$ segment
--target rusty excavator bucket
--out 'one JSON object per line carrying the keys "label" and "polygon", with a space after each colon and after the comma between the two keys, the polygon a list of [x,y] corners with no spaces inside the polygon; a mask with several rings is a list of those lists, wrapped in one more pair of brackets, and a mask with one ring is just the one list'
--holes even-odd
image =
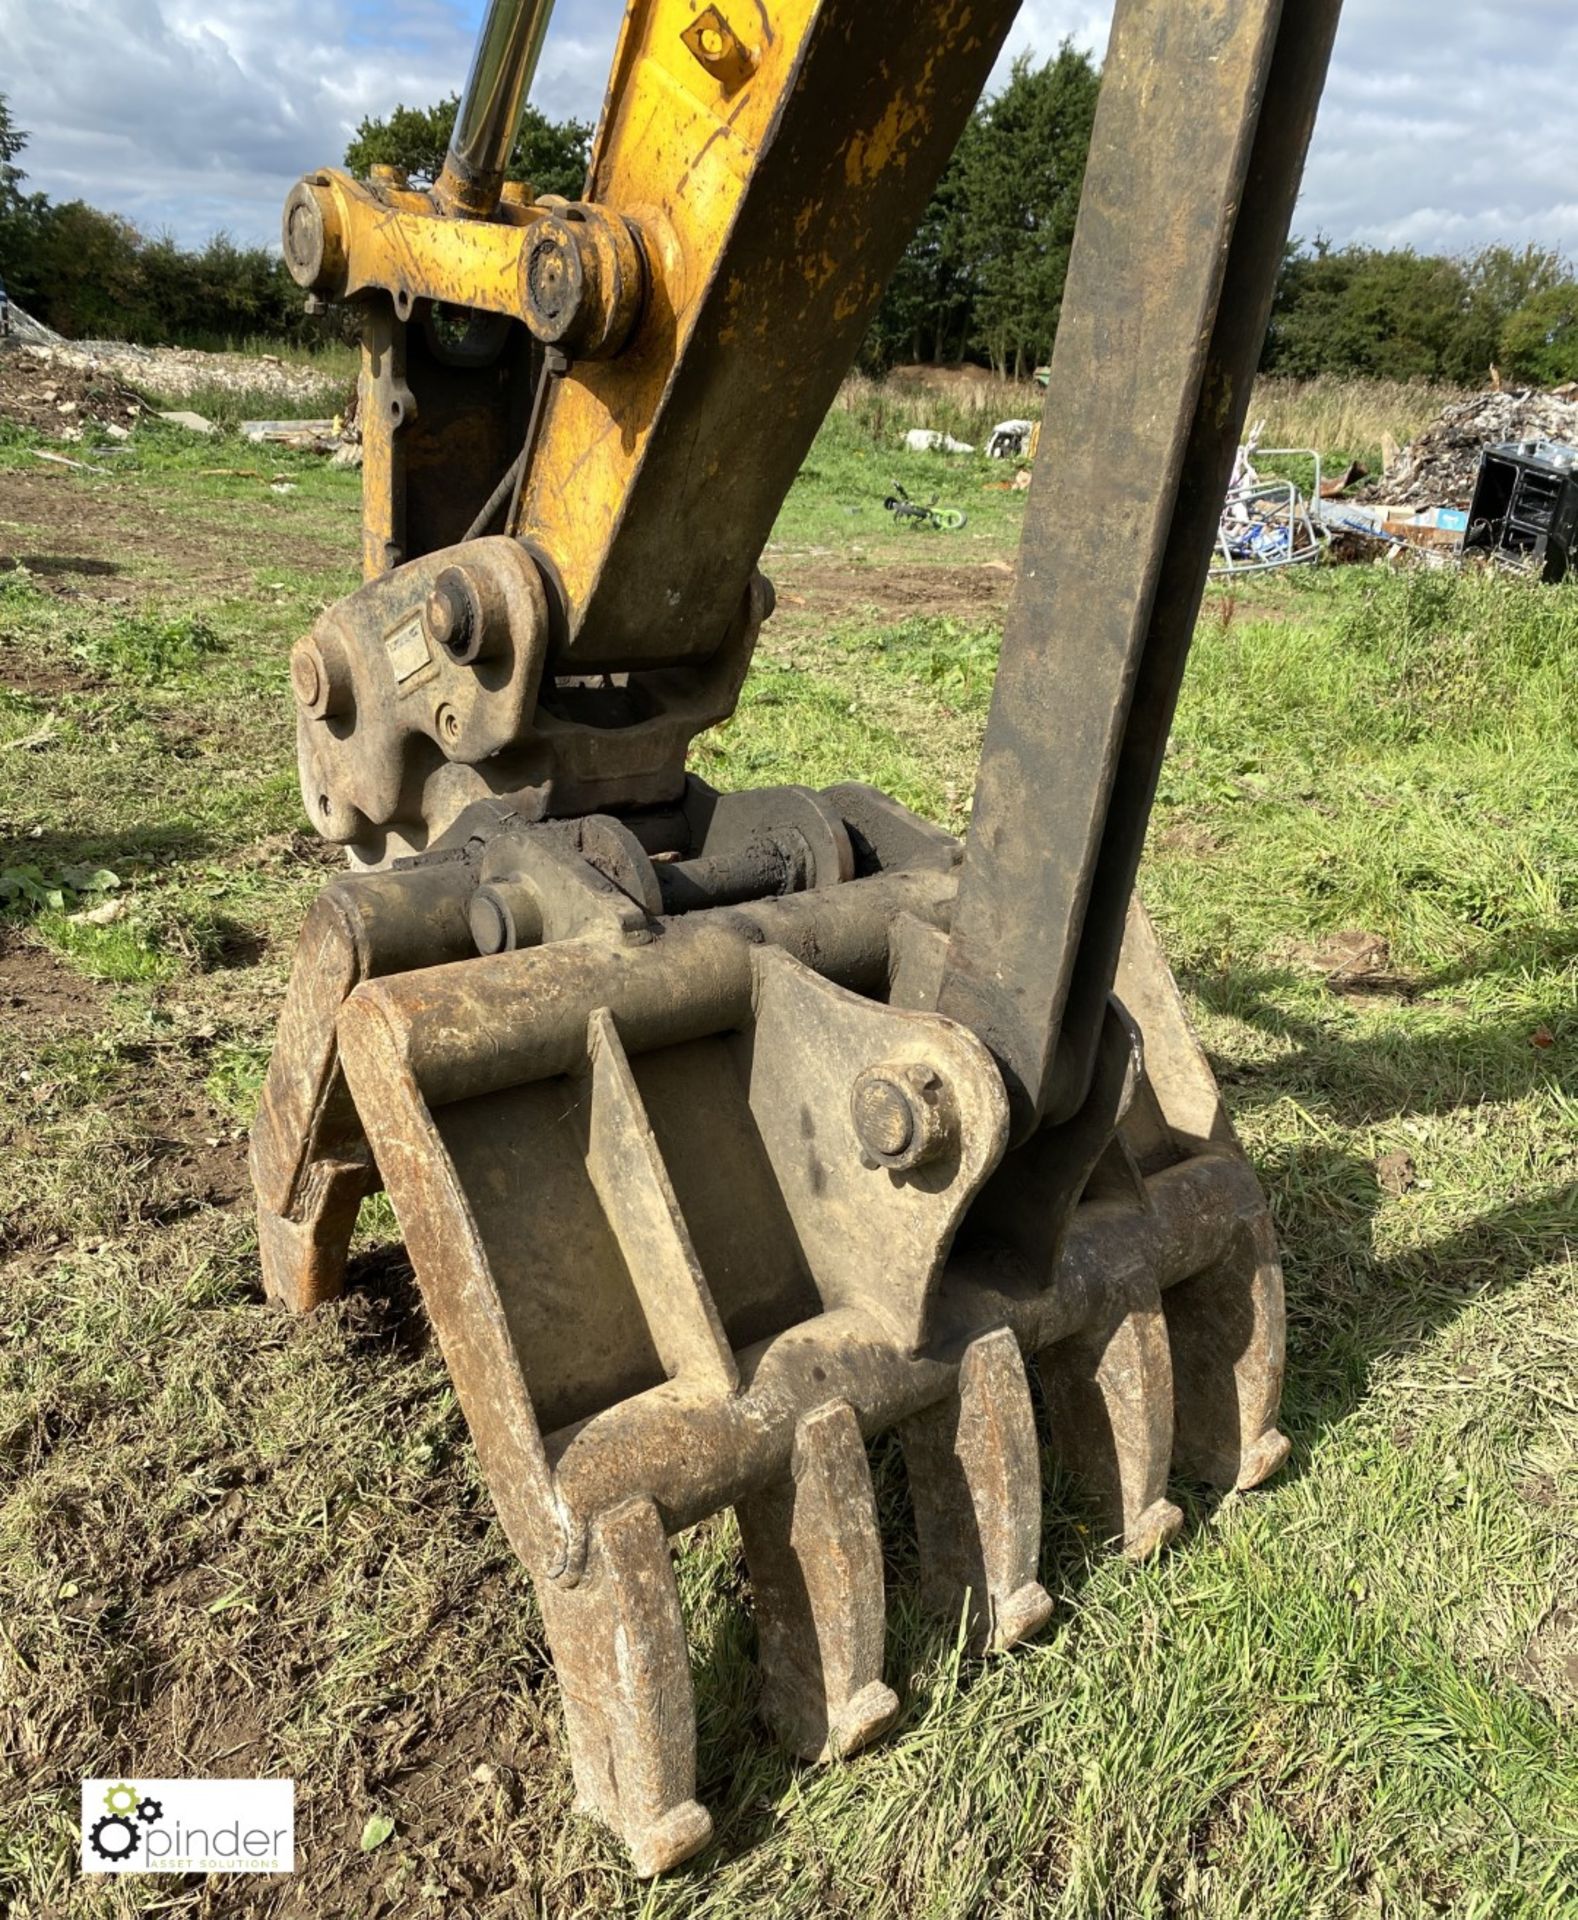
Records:
{"label": "rusty excavator bucket", "polygon": [[773,592],[756,567],[776,514],[1005,39],[1012,0],[918,0],[902,22],[868,0],[629,0],[583,200],[534,199],[502,177],[547,15],[543,0],[492,0],[445,170],[429,191],[393,172],[308,174],[286,202],[285,259],[312,295],[358,303],[363,322],[364,585],[324,615],[291,657],[306,810],[351,862],[308,915],[252,1142],[267,1290],[297,1312],[337,1292],[360,1200],[387,1189],[503,1526],[534,1580],[560,1684],[579,1800],[621,1834],[642,1874],[699,1850],[712,1823],[694,1797],[695,1712],[669,1538],[727,1506],[737,1512],[759,1633],[762,1714],[798,1756],[849,1755],[887,1730],[899,1705],[884,1673],[884,1566],[865,1444],[894,1429],[907,1461],[927,1605],[989,1649],[1035,1634],[1055,1604],[1038,1580],[1043,1444],[1083,1479],[1122,1552],[1147,1555],[1179,1529],[1170,1476],[1251,1488],[1282,1463],[1283,1287],[1270,1222],[1133,887],[1142,840],[1332,40],[1339,0],[1118,0],[969,835],[963,844],[864,784],[717,792],[685,770],[690,740],[732,711]]}

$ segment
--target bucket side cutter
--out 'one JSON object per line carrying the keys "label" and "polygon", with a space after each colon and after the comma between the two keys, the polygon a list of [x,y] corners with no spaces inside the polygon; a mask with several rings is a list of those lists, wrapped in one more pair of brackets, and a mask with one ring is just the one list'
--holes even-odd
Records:
{"label": "bucket side cutter", "polygon": [[716,793],[685,770],[690,739],[733,709],[772,591],[756,568],[773,519],[1012,22],[1010,0],[920,0],[901,30],[866,0],[631,0],[582,201],[533,201],[501,178],[545,10],[494,0],[441,180],[307,175],[286,203],[285,258],[304,287],[363,309],[366,579],[292,655],[305,805],[353,867],[323,891],[304,929],[252,1145],[265,1281],[299,1311],[337,1292],[360,1199],[386,1185],[504,1528],[534,1578],[562,1690],[577,1792],[651,1874],[703,1846],[690,1675],[668,1538],[725,1506],[737,1511],[758,1620],[764,1717],[800,1756],[848,1755],[886,1730],[899,1707],[883,1671],[883,1564],[865,1441],[896,1430],[907,1462],[929,1607],[999,1649],[1039,1630],[1054,1604],[1039,1582],[1041,1443],[1027,1369],[1041,1373],[1051,1446],[1085,1481],[1123,1552],[1149,1554],[1178,1530],[1171,1474],[1249,1488],[1281,1464],[1282,1282],[1268,1216],[1133,887],[1142,840],[1337,18],[1337,0],[1118,0],[970,832],[963,845],[864,785]]}

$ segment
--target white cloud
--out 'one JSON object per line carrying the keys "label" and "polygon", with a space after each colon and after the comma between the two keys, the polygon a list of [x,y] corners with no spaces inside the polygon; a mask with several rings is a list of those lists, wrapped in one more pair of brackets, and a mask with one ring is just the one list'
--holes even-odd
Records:
{"label": "white cloud", "polygon": [[[168,0],[0,0],[1,81],[13,118],[31,137],[22,161],[32,186],[58,200],[78,197],[123,214],[151,233],[167,227],[190,243],[221,227],[249,242],[272,240],[284,195],[293,179],[311,166],[337,162],[357,122],[401,102],[423,105],[464,83],[478,8],[446,0]],[[612,50],[614,22],[601,0],[571,0],[542,64],[533,98],[554,114],[594,115]]]}
{"label": "white cloud", "polygon": [[[0,87],[32,141],[24,159],[32,184],[57,199],[81,197],[192,242],[223,226],[245,241],[272,240],[284,190],[307,167],[337,160],[356,121],[401,101],[424,104],[463,83],[480,0],[0,0]],[[1492,240],[1538,240],[1578,252],[1578,214],[1568,157],[1574,71],[1578,71],[1578,8],[1569,0],[1348,0],[1295,227],[1301,234],[1458,251]],[[618,0],[560,0],[532,98],[548,113],[595,119],[620,11]],[[1110,21],[1110,0],[1026,0],[998,71],[1019,51],[1048,57],[1065,35],[1100,57]]]}
{"label": "white cloud", "polygon": [[[1311,150],[1294,231],[1308,238],[1322,232],[1339,244],[1411,245],[1421,250],[1467,251],[1493,241],[1538,241],[1578,254],[1578,203],[1574,202],[1568,138],[1578,66],[1578,11],[1569,0],[1345,0],[1334,58]],[[1027,0],[1009,46],[1049,53],[1065,34],[1099,54],[1104,50],[1112,7],[1061,0]]]}

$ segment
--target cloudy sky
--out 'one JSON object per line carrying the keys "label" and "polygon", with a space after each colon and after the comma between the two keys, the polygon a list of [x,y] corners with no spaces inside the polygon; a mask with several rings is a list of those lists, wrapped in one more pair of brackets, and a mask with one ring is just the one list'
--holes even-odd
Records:
{"label": "cloudy sky", "polygon": [[[191,244],[222,228],[243,242],[273,241],[284,190],[307,167],[337,160],[356,121],[400,103],[425,104],[462,84],[482,0],[0,0],[0,89],[31,141],[23,160],[31,185],[57,199],[80,197]],[[1348,0],[1295,229],[1301,234],[1458,252],[1492,240],[1544,242],[1578,255],[1578,184],[1569,155],[1578,84],[1578,4],[1562,0]],[[532,97],[546,113],[595,119],[622,0],[560,0]],[[1026,0],[1009,49],[1048,56],[1065,34],[1100,55],[1105,43],[1111,1]]]}

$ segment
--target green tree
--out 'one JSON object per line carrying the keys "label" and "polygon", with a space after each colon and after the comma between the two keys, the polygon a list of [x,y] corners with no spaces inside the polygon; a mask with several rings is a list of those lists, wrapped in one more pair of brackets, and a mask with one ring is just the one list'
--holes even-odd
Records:
{"label": "green tree", "polygon": [[1066,275],[1099,86],[1099,74],[1088,57],[1065,42],[1054,59],[1038,68],[1021,58],[1001,92],[979,104],[888,288],[862,357],[871,365],[885,365],[902,356],[918,359],[989,358],[998,369],[1023,375],[1050,352]]}
{"label": "green tree", "polygon": [[1462,262],[1417,254],[1408,249],[1334,248],[1319,238],[1310,249],[1294,249],[1283,266],[1263,362],[1271,370],[1306,377],[1325,372],[1394,379],[1422,377],[1468,381],[1484,379],[1495,346],[1496,330],[1476,306],[1468,274]]}
{"label": "green tree", "polygon": [[141,237],[128,221],[78,201],[46,206],[35,228],[30,274],[41,295],[39,318],[68,336],[146,339],[153,316],[148,310],[140,267]]}
{"label": "green tree", "polygon": [[26,147],[28,135],[14,124],[5,95],[0,95],[0,275],[11,297],[32,309],[37,297],[37,285],[32,266],[39,220],[47,204],[43,194],[27,195],[21,190],[26,174],[14,163]]}
{"label": "green tree", "polygon": [[[416,108],[399,105],[384,119],[363,119],[345,152],[345,165],[357,178],[365,178],[375,163],[404,167],[416,185],[431,185],[441,171],[453,131],[459,96],[452,95],[430,107]],[[579,198],[585,185],[592,128],[579,120],[554,121],[528,105],[506,169],[509,179],[530,182],[537,193]]]}
{"label": "green tree", "polygon": [[880,368],[899,360],[941,362],[962,361],[974,342],[974,313],[978,287],[966,240],[965,155],[977,124],[971,120],[888,287],[861,357],[869,365]]}
{"label": "green tree", "polygon": [[1498,336],[1507,318],[1536,296],[1571,279],[1565,260],[1557,250],[1529,244],[1517,249],[1503,245],[1489,245],[1464,262],[1472,300],[1489,318]]}
{"label": "green tree", "polygon": [[25,147],[29,136],[16,126],[11,117],[7,97],[0,93],[0,215],[9,212],[22,202],[21,183],[27,176],[14,163]]}
{"label": "green tree", "polygon": [[1566,279],[1539,289],[1505,320],[1500,341],[1500,365],[1515,380],[1549,387],[1578,379],[1578,282]]}
{"label": "green tree", "polygon": [[1008,84],[978,110],[977,123],[963,149],[965,239],[978,287],[975,309],[976,336],[998,371],[1023,378],[1050,353],[1066,276],[1099,89],[1099,77],[1089,58],[1065,41],[1052,61],[1037,69],[1024,57],[1014,63]]}

